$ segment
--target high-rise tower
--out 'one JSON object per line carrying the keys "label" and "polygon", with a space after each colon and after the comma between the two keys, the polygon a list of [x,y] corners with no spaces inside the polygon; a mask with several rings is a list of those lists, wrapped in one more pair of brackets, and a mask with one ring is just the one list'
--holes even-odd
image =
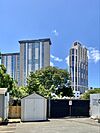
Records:
{"label": "high-rise tower", "polygon": [[82,46],[80,42],[76,41],[75,43],[74,41],[72,48],[70,50],[69,63],[70,67],[70,71],[71,81],[72,81],[71,85],[74,91],[80,91],[80,93],[84,93],[86,91],[84,90],[88,88],[88,61],[87,50],[86,48]]}

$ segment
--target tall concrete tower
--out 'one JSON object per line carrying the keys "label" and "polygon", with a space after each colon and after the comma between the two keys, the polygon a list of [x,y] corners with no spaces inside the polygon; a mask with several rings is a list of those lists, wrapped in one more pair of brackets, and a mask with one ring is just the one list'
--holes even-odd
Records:
{"label": "tall concrete tower", "polygon": [[81,94],[85,92],[86,89],[88,89],[88,61],[87,50],[86,48],[82,46],[80,42],[76,41],[77,42],[74,42],[71,49],[70,50],[69,63],[70,67],[70,71],[71,81],[72,81],[71,85],[74,91],[80,91]]}

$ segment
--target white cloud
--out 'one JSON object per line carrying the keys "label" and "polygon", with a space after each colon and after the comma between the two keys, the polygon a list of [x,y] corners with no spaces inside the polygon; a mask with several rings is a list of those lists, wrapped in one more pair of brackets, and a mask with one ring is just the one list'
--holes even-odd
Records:
{"label": "white cloud", "polygon": [[92,47],[89,47],[88,50],[88,59],[91,60],[96,63],[99,61],[100,61],[100,51]]}
{"label": "white cloud", "polygon": [[52,66],[53,68],[54,64],[53,62],[52,62],[50,62],[50,66]]}
{"label": "white cloud", "polygon": [[64,60],[58,57],[56,57],[52,55],[49,56],[55,61],[60,62],[61,62],[63,61]]}
{"label": "white cloud", "polygon": [[69,57],[68,55],[65,59],[68,66],[69,66]]}
{"label": "white cloud", "polygon": [[51,32],[56,36],[60,35],[59,34],[56,29]]}

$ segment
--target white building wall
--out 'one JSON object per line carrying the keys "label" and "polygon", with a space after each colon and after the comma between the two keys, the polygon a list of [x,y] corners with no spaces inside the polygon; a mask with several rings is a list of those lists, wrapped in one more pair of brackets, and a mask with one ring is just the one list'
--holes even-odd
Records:
{"label": "white building wall", "polygon": [[90,94],[90,115],[93,119],[94,118],[100,119],[100,93],[98,94]]}
{"label": "white building wall", "polygon": [[45,99],[45,98],[41,96],[36,94],[37,93],[35,93],[31,95],[22,99],[21,102],[21,120],[24,121],[34,121],[43,120],[47,120],[47,99]]}
{"label": "white building wall", "polygon": [[39,53],[39,48],[37,48],[39,47],[35,48],[35,70],[38,70],[39,68],[38,64],[39,56],[38,57]]}
{"label": "white building wall", "polygon": [[42,48],[42,42],[40,42],[40,70],[42,67],[42,51],[43,53]]}
{"label": "white building wall", "polygon": [[11,56],[7,56],[7,72],[11,77]]}
{"label": "white building wall", "polygon": [[29,63],[28,65],[27,63],[28,67],[28,75],[32,70],[32,63],[30,63],[30,61],[32,61],[32,44],[27,44],[29,45],[28,54],[28,59],[26,60],[29,60]]}

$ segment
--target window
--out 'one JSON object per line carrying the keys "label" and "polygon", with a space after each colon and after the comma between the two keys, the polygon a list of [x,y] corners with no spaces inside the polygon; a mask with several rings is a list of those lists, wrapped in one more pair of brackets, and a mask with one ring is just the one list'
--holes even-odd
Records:
{"label": "window", "polygon": [[77,61],[77,55],[76,57],[76,63]]}
{"label": "window", "polygon": [[76,43],[75,41],[74,46],[77,46],[77,42]]}
{"label": "window", "polygon": [[74,61],[72,61],[72,66],[74,66]]}
{"label": "window", "polygon": [[74,54],[74,49],[72,49],[72,54]]}
{"label": "window", "polygon": [[79,73],[79,78],[80,76],[80,71]]}
{"label": "window", "polygon": [[72,82],[74,82],[74,75],[72,78]]}
{"label": "window", "polygon": [[77,54],[77,48],[76,50],[76,56]]}
{"label": "window", "polygon": [[35,64],[38,64],[38,59],[35,59]]}
{"label": "window", "polygon": [[77,72],[77,67],[75,67],[75,72]]}
{"label": "window", "polygon": [[35,48],[39,48],[39,44],[41,43],[35,42]]}
{"label": "window", "polygon": [[74,61],[74,56],[72,56],[72,61]]}
{"label": "window", "polygon": [[77,83],[77,77],[75,77],[76,85]]}
{"label": "window", "polygon": [[82,74],[82,80],[83,78],[83,72]]}
{"label": "window", "polygon": [[72,71],[74,71],[74,66],[72,66]]}
{"label": "window", "polygon": [[30,58],[28,61],[28,64],[32,64],[32,60]]}

